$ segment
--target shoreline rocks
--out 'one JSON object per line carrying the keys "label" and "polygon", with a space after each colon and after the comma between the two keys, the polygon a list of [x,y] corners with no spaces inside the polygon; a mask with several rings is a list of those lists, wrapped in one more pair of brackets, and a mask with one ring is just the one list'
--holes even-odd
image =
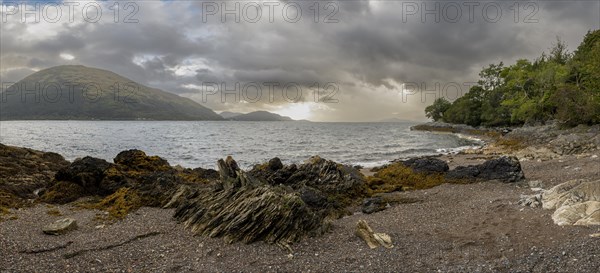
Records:
{"label": "shoreline rocks", "polygon": [[39,151],[31,149],[9,146],[0,143],[0,209],[5,208],[15,208],[30,205],[29,199],[34,199],[38,197],[37,193],[42,192],[49,184],[57,171],[69,165],[69,162],[64,159],[61,155],[55,153]]}
{"label": "shoreline rocks", "polygon": [[[342,214],[345,207],[336,201],[335,198],[351,198],[353,190],[351,186],[364,187],[364,181],[349,182],[352,176],[343,172],[347,169],[320,158],[312,158],[292,172],[280,163],[279,159],[273,159],[264,165],[255,167],[252,172],[241,171],[233,158],[229,157],[225,160],[219,160],[218,164],[221,179],[214,187],[188,188],[186,193],[178,192],[179,200],[172,200],[169,204],[178,204],[174,217],[195,233],[212,237],[223,237],[227,243],[238,241],[249,243],[261,241],[285,244],[298,241],[304,237],[321,234],[329,229],[330,221]],[[285,178],[283,183],[275,184],[272,177]],[[276,175],[280,170],[286,173]]]}
{"label": "shoreline rocks", "polygon": [[420,157],[416,158],[412,158],[407,160],[399,161],[404,165],[412,169],[413,171],[418,172],[430,174],[435,173],[444,173],[449,171],[449,167],[446,162],[437,158],[431,157]]}
{"label": "shoreline rocks", "polygon": [[559,225],[600,225],[600,180],[593,181],[581,180],[571,180],[556,186],[544,192],[542,196],[542,207],[549,210],[555,209],[552,218],[555,223]]}
{"label": "shoreline rocks", "polygon": [[446,173],[446,179],[455,179],[460,180],[464,179],[471,180],[496,180],[508,183],[517,182],[524,179],[525,177],[519,161],[516,157],[503,156],[498,158],[485,161],[484,163],[478,165],[460,166]]}

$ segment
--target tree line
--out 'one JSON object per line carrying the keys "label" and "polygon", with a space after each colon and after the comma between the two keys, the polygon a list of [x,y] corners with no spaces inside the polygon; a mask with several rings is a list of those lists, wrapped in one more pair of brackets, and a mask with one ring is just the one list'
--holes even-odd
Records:
{"label": "tree line", "polygon": [[443,98],[436,99],[432,105],[426,107],[425,112],[427,117],[437,121],[475,126],[516,126],[526,124],[542,124],[550,120],[555,120],[565,127],[571,127],[580,124],[600,124],[600,30],[587,32],[583,41],[574,52],[569,52],[565,43],[558,38],[548,53],[544,53],[534,60],[519,59],[514,65],[505,66],[503,62],[488,65],[479,73],[480,79],[465,95],[451,102]]}

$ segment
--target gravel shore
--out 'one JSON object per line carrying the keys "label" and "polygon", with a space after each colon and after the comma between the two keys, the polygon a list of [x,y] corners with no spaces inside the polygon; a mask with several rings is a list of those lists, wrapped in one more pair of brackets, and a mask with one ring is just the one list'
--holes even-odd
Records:
{"label": "gravel shore", "polygon": [[[330,232],[321,237],[309,238],[291,246],[292,252],[277,246],[259,242],[248,245],[241,243],[225,244],[222,239],[195,236],[172,219],[173,210],[142,208],[116,224],[102,226],[95,218],[98,211],[75,209],[69,205],[55,207],[63,215],[54,217],[46,212],[52,208],[42,205],[15,211],[17,219],[0,222],[0,272],[348,272],[596,272],[600,265],[600,238],[589,236],[600,232],[600,227],[558,226],[551,221],[551,212],[536,208],[523,207],[517,204],[521,194],[532,194],[526,181],[515,184],[488,182],[465,185],[445,184],[431,189],[398,193],[407,197],[416,198],[419,202],[394,206],[384,211],[368,215],[359,212],[335,221]],[[600,159],[592,156],[567,156],[543,162],[523,160],[522,165],[528,181],[537,179],[545,188],[575,178],[598,178]],[[372,250],[354,234],[357,220],[366,220],[376,232],[384,232],[392,237],[394,248],[380,248]],[[79,228],[65,235],[53,236],[42,234],[43,225],[70,216],[78,221]],[[442,156],[453,165],[476,164],[483,159],[478,155],[461,155]]]}

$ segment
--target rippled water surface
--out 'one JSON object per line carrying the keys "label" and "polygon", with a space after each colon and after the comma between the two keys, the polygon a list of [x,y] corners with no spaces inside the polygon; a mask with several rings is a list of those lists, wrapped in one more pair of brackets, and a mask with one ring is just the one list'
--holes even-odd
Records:
{"label": "rippled water surface", "polygon": [[380,165],[391,160],[405,157],[453,151],[470,146],[479,145],[478,141],[459,137],[455,135],[410,131],[409,127],[414,123],[328,123],[294,122],[175,121],[0,121],[0,142],[9,145],[20,146],[60,153],[69,160],[89,155],[111,161],[120,151],[130,149],[140,149],[151,155],[158,155],[168,160],[172,165],[179,164],[185,167],[215,168],[217,160],[231,154],[242,167],[246,168],[274,157],[279,157],[286,163],[300,163],[315,154],[338,162],[368,166]]}

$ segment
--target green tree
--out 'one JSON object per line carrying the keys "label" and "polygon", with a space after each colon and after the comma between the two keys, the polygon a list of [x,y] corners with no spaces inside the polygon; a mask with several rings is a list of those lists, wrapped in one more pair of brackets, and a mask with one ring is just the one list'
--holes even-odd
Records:
{"label": "green tree", "polygon": [[447,122],[454,123],[467,124],[473,126],[479,126],[481,123],[481,107],[483,96],[485,90],[479,86],[473,86],[465,95],[457,99],[451,106],[444,114],[444,118]]}
{"label": "green tree", "polygon": [[556,42],[550,50],[549,59],[549,61],[552,61],[563,65],[567,63],[571,58],[572,54],[568,52],[568,47],[566,43],[559,38],[561,37],[557,37]]}
{"label": "green tree", "polygon": [[446,111],[450,108],[451,104],[451,103],[444,98],[443,97],[435,100],[433,104],[425,108],[426,115],[427,117],[432,119],[435,121],[443,120],[443,116]]}
{"label": "green tree", "polygon": [[493,90],[498,87],[504,82],[500,75],[504,67],[503,61],[498,64],[491,64],[487,67],[482,70],[478,75],[482,78],[477,83],[482,86],[484,90]]}

